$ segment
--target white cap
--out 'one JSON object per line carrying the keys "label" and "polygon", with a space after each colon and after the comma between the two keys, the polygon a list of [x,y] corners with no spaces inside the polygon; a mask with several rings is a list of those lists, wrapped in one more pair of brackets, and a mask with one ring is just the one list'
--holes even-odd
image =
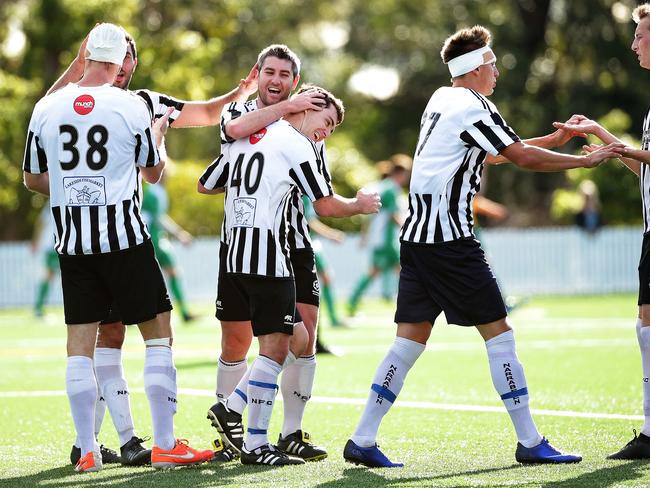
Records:
{"label": "white cap", "polygon": [[86,59],[102,62],[112,63],[121,66],[127,51],[127,44],[125,36],[125,31],[119,26],[109,23],[102,23],[92,29],[89,35],[86,48],[88,52],[86,56]]}

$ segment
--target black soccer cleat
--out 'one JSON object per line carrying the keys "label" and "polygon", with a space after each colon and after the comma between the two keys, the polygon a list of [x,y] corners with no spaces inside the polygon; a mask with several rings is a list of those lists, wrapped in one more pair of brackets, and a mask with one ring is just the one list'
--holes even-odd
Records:
{"label": "black soccer cleat", "polygon": [[310,434],[301,430],[298,430],[284,438],[280,434],[278,442],[276,447],[287,454],[298,457],[307,461],[317,461],[325,459],[328,455],[324,449],[314,445],[310,441]]}
{"label": "black soccer cleat", "polygon": [[151,450],[146,448],[141,444],[147,440],[134,436],[120,448],[121,464],[129,466],[142,466],[151,464]]}
{"label": "black soccer cleat", "polygon": [[289,456],[283,452],[278,450],[268,443],[255,449],[248,451],[243,447],[241,453],[241,463],[247,465],[259,465],[274,466],[278,467],[288,465],[296,465],[305,464],[304,459]]}
{"label": "black soccer cleat", "polygon": [[211,422],[212,426],[216,428],[225,444],[238,453],[242,452],[244,433],[242,422],[242,416],[234,411],[229,410],[225,404],[221,402],[217,402],[207,411],[207,417]]}
{"label": "black soccer cleat", "polygon": [[[117,452],[103,445],[100,445],[100,451],[102,459],[102,464],[107,464],[120,463],[121,461],[120,457]],[[81,449],[73,444],[70,455],[70,462],[74,467],[81,458]]]}
{"label": "black soccer cleat", "polygon": [[208,462],[215,463],[223,463],[232,461],[237,459],[241,456],[231,448],[227,446],[226,447],[220,438],[216,439],[212,442],[214,453],[214,457]]}
{"label": "black soccer cleat", "polygon": [[630,441],[619,451],[608,456],[607,459],[622,460],[650,459],[650,437],[641,433],[637,436],[636,430],[633,430],[634,438]]}

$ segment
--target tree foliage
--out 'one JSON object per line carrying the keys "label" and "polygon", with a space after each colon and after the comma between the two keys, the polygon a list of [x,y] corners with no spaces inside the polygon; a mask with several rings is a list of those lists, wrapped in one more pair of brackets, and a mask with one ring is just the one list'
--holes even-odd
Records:
{"label": "tree foliage", "polygon": [[[327,145],[337,191],[350,196],[357,188],[375,176],[370,164],[397,152],[412,153],[417,137],[421,112],[434,89],[449,82],[449,75],[438,54],[445,37],[459,28],[481,23],[491,30],[501,76],[493,100],[511,126],[524,138],[551,132],[551,123],[580,112],[599,119],[616,108],[630,120],[620,131],[638,135],[648,102],[645,87],[648,76],[629,49],[635,24],[629,19],[634,0],[593,0],[585,3],[568,0],[338,0],[277,0],[269,3],[250,0],[188,0],[165,2],[158,0],[6,0],[0,4],[0,120],[0,239],[26,239],[38,207],[45,202],[22,188],[21,163],[27,124],[33,105],[76,55],[79,43],[96,22],[109,21],[123,25],[138,41],[139,63],[131,88],[148,88],[186,99],[204,99],[228,91],[248,72],[261,48],[278,41],[291,46],[303,60],[302,79],[324,85],[343,99],[347,107],[346,121]],[[170,130],[167,143],[170,156],[193,164],[179,164],[170,181],[174,218],[196,232],[216,232],[215,214],[202,212],[207,201],[195,193],[194,177],[219,153],[218,128]],[[491,170],[488,196],[507,205],[515,223],[528,224],[550,222],[549,210],[555,189],[572,187],[577,180],[562,173],[539,175],[504,166]],[[589,174],[599,184],[609,223],[639,221],[635,177],[612,165],[604,165]],[[399,86],[392,96],[377,97],[388,76],[376,76],[355,87],[354,75],[373,67],[390,68],[399,78]]]}

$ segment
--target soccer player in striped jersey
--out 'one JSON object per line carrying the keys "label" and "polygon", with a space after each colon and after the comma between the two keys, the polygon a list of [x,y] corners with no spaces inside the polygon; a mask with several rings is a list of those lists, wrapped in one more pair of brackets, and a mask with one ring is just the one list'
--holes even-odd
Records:
{"label": "soccer player in striped jersey", "polygon": [[[119,310],[111,310],[111,314],[100,323],[94,362],[99,390],[95,431],[99,433],[103,419],[103,413],[107,404],[120,441],[120,462],[126,465],[149,464],[151,451],[142,445],[143,441],[135,432],[128,394],[117,394],[118,391],[128,392],[128,385],[123,371],[121,350],[125,339],[126,328],[120,320]],[[138,90],[132,91],[145,101],[153,119],[157,120],[164,116],[168,110],[172,110],[169,120],[171,127],[176,128],[208,126],[218,124],[224,106],[237,100],[244,100],[256,90],[256,72],[252,69],[247,78],[241,81],[238,87],[225,95],[205,101],[192,102],[179,100],[168,95],[148,90]],[[126,33],[127,51],[120,69],[113,85],[127,91],[138,62],[137,50],[135,40]],[[70,83],[78,82],[83,73],[87,37],[82,43],[76,58],[47,93],[53,93]],[[183,303],[180,284],[176,275],[172,272],[169,276],[172,293],[177,302]],[[75,465],[80,456],[78,441],[72,447],[70,460]],[[114,459],[113,451],[101,446],[106,461]],[[137,200],[142,201],[139,190]],[[160,150],[165,151],[161,142]]]}
{"label": "soccer player in striped jersey", "polygon": [[[314,255],[309,235],[309,230],[299,192],[295,192],[290,201],[290,229],[287,240],[292,251],[290,255],[296,283],[296,298],[298,311],[308,335],[307,350],[298,349],[298,343],[293,346],[298,357],[282,377],[282,388],[284,400],[284,421],[278,445],[281,449],[297,445],[301,456],[308,460],[323,459],[327,454],[324,449],[311,443],[309,433],[302,431],[302,420],[306,404],[310,397],[315,376],[316,362],[315,356],[316,330],[318,315],[319,295],[314,293],[313,282],[317,280]],[[300,60],[286,45],[271,45],[260,51],[255,69],[259,71],[258,82],[258,98],[242,103],[234,103],[227,106],[222,115],[221,127],[222,149],[238,139],[247,138],[285,115],[309,110],[319,110],[320,94],[301,89],[299,93],[289,99],[290,92],[296,87],[299,80]],[[227,308],[229,292],[233,289],[225,272],[226,266],[224,261],[227,251],[222,227],[216,316],[220,321],[222,333],[221,341],[222,351],[218,362],[216,388],[217,402],[208,410],[208,417],[215,426],[214,410],[219,408],[219,402],[228,398],[247,372],[246,356],[253,339],[249,320],[241,318],[238,311]],[[321,170],[329,181],[329,177],[323,142],[319,140],[318,144],[322,162]]]}
{"label": "soccer player in striped jersey", "polygon": [[[396,313],[397,337],[376,372],[362,417],[352,437],[345,446],[343,456],[347,461],[372,467],[399,467],[403,464],[391,462],[377,447],[376,438],[381,420],[396,400],[409,370],[424,351],[436,317],[443,311],[448,323],[476,327],[485,342],[493,383],[511,417],[518,439],[515,457],[521,463],[578,463],[582,457],[558,451],[538,432],[528,407],[528,390],[523,368],[516,355],[514,336],[506,318],[506,309],[498,286],[478,241],[473,236],[472,199],[479,189],[481,173],[487,155],[502,156],[521,167],[538,171],[555,171],[580,167],[592,167],[605,159],[617,156],[618,144],[582,157],[561,154],[522,142],[487,98],[494,90],[499,73],[496,67],[496,58],[489,45],[491,35],[487,29],[476,26],[456,32],[445,41],[441,54],[452,75],[452,86],[440,88],[434,92],[423,114],[419,139],[415,151],[409,195],[409,213],[401,232],[401,268]],[[534,142],[549,143],[544,137]]]}
{"label": "soccer player in striped jersey", "polygon": [[[71,84],[38,102],[30,120],[23,166],[25,183],[27,189],[48,195],[56,228],[55,249],[59,255],[67,330],[67,351],[66,388],[81,452],[75,468],[79,473],[102,470],[102,458],[94,434],[94,413],[98,390],[92,364],[99,322],[106,317],[113,303],[118,304],[125,324],[138,324],[146,346],[144,380],[154,428],[154,445],[151,455],[152,466],[160,468],[201,463],[213,457],[213,451],[196,451],[174,436],[173,416],[176,410],[176,377],[171,348],[170,302],[160,268],[155,258],[148,231],[141,217],[138,199],[140,176],[151,183],[158,182],[164,168],[153,140],[150,114],[140,97],[111,86],[120,69],[127,47],[124,30],[112,24],[99,24],[88,36],[84,74],[78,84]],[[169,113],[155,125],[156,137],[161,137],[167,125]]]}
{"label": "soccer player in striped jersey", "polygon": [[[638,315],[636,319],[636,332],[642,360],[642,380],[644,423],[638,436],[634,433],[634,438],[618,451],[610,455],[609,459],[650,459],[650,292],[650,166],[650,108],[643,121],[641,149],[635,149],[625,145],[621,159],[625,165],[639,177],[644,224],[644,230],[640,261],[638,269],[639,276]],[[637,24],[631,49],[637,56],[641,68],[650,69],[650,2],[635,7],[632,17]],[[606,144],[622,142],[598,123],[581,115],[576,123],[554,123],[556,127],[568,130],[573,130],[593,134]],[[597,150],[598,146],[584,146],[587,151]]]}
{"label": "soccer player in striped jersey", "polygon": [[[221,304],[242,320],[250,320],[254,335],[259,339],[260,353],[251,368],[243,386],[242,381],[224,404],[219,402],[211,412],[225,442],[241,452],[241,461],[245,464],[264,464],[277,466],[305,462],[300,458],[293,458],[274,448],[269,442],[267,432],[278,386],[277,379],[280,372],[296,359],[289,355],[290,338],[295,326],[296,292],[289,240],[291,214],[289,210],[293,196],[298,191],[313,200],[315,212],[322,216],[344,217],[362,213],[375,213],[379,207],[379,195],[360,191],[355,199],[346,199],[334,194],[329,180],[323,172],[319,151],[313,143],[326,139],[343,119],[343,105],[333,95],[320,88],[313,88],[321,95],[324,105],[320,111],[311,110],[288,115],[248,138],[238,140],[226,146],[220,157],[206,170],[199,183],[199,189],[206,193],[217,193],[226,189],[225,221],[224,225],[226,249],[224,258],[227,283],[232,289]],[[233,430],[240,431],[242,406],[238,412],[232,402],[240,403],[244,398],[248,409],[248,426],[244,442],[231,436]],[[284,450],[300,456],[300,445],[289,442]]]}

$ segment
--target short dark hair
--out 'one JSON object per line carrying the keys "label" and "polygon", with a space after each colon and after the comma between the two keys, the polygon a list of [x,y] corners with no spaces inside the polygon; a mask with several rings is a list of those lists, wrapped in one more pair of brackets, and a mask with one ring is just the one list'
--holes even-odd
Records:
{"label": "short dark hair", "polygon": [[446,39],[440,53],[444,63],[448,63],[451,60],[464,54],[489,45],[491,41],[491,34],[489,30],[480,25],[476,25],[470,28],[461,29]]}
{"label": "short dark hair", "polygon": [[257,64],[258,69],[261,69],[267,57],[276,57],[276,58],[290,61],[292,65],[292,69],[293,77],[295,78],[299,75],[300,69],[300,60],[296,54],[287,46],[282,44],[273,44],[263,49],[258,55]]}
{"label": "short dark hair", "polygon": [[132,52],[133,58],[135,60],[137,60],[137,53],[136,44],[134,39],[129,33],[125,31],[125,36],[127,43],[127,47],[130,47]]}
{"label": "short dark hair", "polygon": [[632,14],[632,17],[635,22],[638,23],[644,18],[650,16],[650,3],[647,3],[640,5],[635,8]]}
{"label": "short dark hair", "polygon": [[303,93],[309,91],[314,91],[323,96],[323,108],[325,109],[332,105],[334,106],[337,113],[337,125],[340,125],[344,121],[345,110],[343,102],[327,90],[319,86],[312,84],[303,84],[297,92],[297,94]]}

